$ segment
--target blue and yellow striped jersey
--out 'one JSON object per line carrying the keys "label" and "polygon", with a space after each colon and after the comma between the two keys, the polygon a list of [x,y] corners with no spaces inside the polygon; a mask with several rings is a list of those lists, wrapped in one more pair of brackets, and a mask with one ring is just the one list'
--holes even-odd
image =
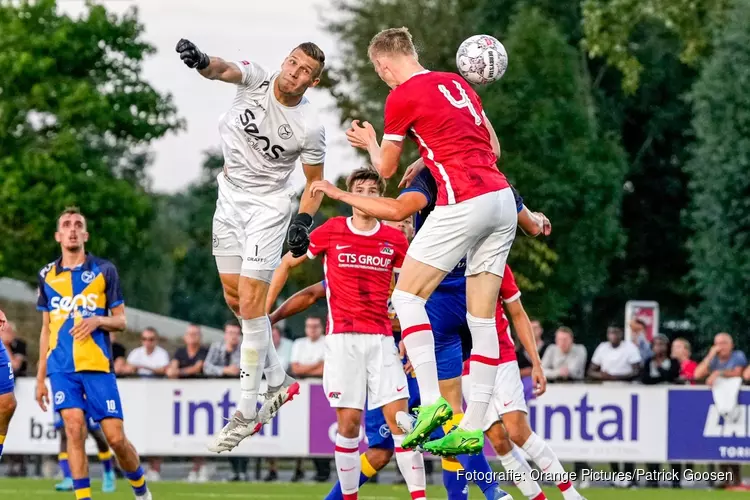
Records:
{"label": "blue and yellow striped jersey", "polygon": [[39,282],[37,310],[49,312],[50,322],[50,343],[47,355],[47,373],[68,373],[85,371],[112,372],[111,351],[111,343],[109,333],[100,329],[95,330],[91,336],[82,341],[75,341],[70,333],[72,327],[83,319],[94,316],[107,316],[112,308],[124,303],[116,268],[111,262],[86,253],[86,261],[81,265],[72,269],[62,267],[60,259],[45,266],[39,273]]}

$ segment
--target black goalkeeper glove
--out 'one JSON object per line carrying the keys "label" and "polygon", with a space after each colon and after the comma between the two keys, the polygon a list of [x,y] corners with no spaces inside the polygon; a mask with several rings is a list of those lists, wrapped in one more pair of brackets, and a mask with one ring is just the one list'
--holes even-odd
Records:
{"label": "black goalkeeper glove", "polygon": [[189,68],[193,68],[199,70],[205,69],[210,63],[210,59],[208,55],[202,52],[191,42],[185,39],[181,39],[176,46],[176,51],[179,53],[182,60]]}
{"label": "black goalkeeper glove", "polygon": [[307,252],[310,241],[309,236],[310,230],[313,224],[313,218],[309,214],[303,213],[298,213],[294,218],[288,230],[287,239],[287,244],[294,258],[303,256]]}

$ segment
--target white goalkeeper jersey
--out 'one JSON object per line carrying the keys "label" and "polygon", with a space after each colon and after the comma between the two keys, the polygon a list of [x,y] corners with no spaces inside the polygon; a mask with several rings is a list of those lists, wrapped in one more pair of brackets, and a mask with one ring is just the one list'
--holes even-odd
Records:
{"label": "white goalkeeper jersey", "polygon": [[287,107],[278,102],[273,91],[274,81],[279,73],[272,73],[254,63],[246,61],[236,61],[243,76],[230,110],[219,118],[219,129],[224,159],[224,174],[231,183],[243,190],[257,194],[280,194],[288,190],[288,180],[299,158],[302,163],[314,165],[323,163],[325,156],[325,133],[324,128],[306,97],[295,107]]}

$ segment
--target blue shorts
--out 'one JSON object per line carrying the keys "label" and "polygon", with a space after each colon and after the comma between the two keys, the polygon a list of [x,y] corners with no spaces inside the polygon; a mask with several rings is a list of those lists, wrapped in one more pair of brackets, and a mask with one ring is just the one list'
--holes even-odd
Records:
{"label": "blue shorts", "polygon": [[49,375],[55,412],[58,412],[65,409],[76,408],[83,410],[95,423],[107,418],[123,419],[122,407],[114,373],[110,373],[87,371],[89,372],[65,373],[54,373]]}
{"label": "blue shorts", "polygon": [[[94,432],[100,430],[101,428],[99,423],[93,420],[93,418],[89,416],[87,411],[84,410],[84,417],[86,421],[89,432]],[[64,423],[62,418],[59,412],[55,411],[54,416],[54,426],[56,430],[60,430],[64,428]]]}
{"label": "blue shorts", "polygon": [[14,392],[14,374],[11,361],[5,349],[0,346],[0,395]]}
{"label": "blue shorts", "polygon": [[467,312],[466,303],[465,287],[450,286],[452,287],[438,287],[429,298],[426,304],[426,309],[432,329],[434,338],[438,377],[439,381],[462,376],[463,361],[468,358],[471,348],[471,336],[466,317]]}
{"label": "blue shorts", "polygon": [[[389,426],[387,424],[381,408],[380,408],[365,411],[365,427],[368,446],[372,448],[393,449],[395,447]],[[410,397],[409,396],[408,408],[410,412],[420,404],[419,388],[416,377],[411,374],[407,376],[407,380]]]}

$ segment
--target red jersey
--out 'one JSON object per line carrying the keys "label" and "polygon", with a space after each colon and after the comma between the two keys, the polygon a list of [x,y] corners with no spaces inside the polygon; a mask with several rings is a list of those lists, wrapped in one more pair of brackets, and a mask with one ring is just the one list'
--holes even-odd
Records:
{"label": "red jersey", "polygon": [[697,362],[690,359],[681,362],[679,377],[689,382],[694,385],[695,383],[695,371],[698,365]]}
{"label": "red jersey", "polygon": [[408,135],[417,143],[420,153],[438,186],[437,205],[453,204],[491,192],[510,187],[505,177],[496,167],[497,158],[493,150],[489,131],[484,122],[484,112],[478,95],[464,79],[457,74],[425,71],[416,74],[393,90],[386,100],[385,111],[384,140],[401,141]]}
{"label": "red jersey", "polygon": [[510,323],[505,313],[504,304],[518,300],[521,294],[510,267],[506,264],[502,281],[496,309],[496,322],[499,344],[500,363],[505,363],[517,360],[514,343],[510,328]]}
{"label": "red jersey", "polygon": [[399,270],[404,260],[408,247],[408,242],[405,236],[398,230],[378,222],[372,230],[365,232],[358,230],[353,226],[351,218],[337,217],[330,219],[311,233],[308,255],[311,259],[323,253],[323,264],[326,283],[326,295],[328,307],[327,334],[346,333],[392,335],[391,321],[388,312],[388,301],[393,273]]}

